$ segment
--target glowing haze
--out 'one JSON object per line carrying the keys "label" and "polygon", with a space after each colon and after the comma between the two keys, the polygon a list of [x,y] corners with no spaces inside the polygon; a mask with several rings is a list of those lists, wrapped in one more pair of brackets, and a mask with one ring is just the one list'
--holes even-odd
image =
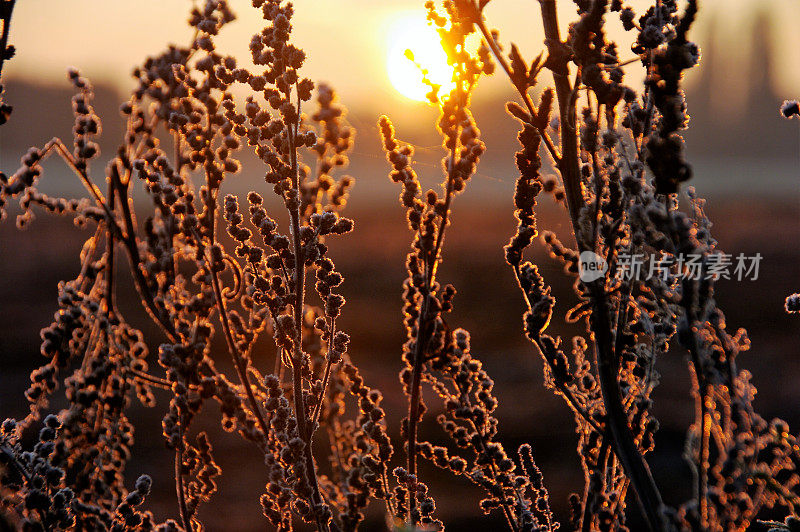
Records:
{"label": "glowing haze", "polygon": [[[147,55],[160,52],[168,42],[183,44],[192,37],[186,23],[190,2],[142,0],[137,2],[84,0],[26,0],[17,3],[11,27],[11,42],[17,47],[18,55],[3,68],[9,82],[18,77],[49,83],[63,84],[65,70],[73,65],[97,82],[110,82],[126,92],[133,85],[128,72]],[[424,30],[423,0],[350,0],[343,2],[328,0],[303,0],[295,3],[294,40],[309,54],[305,74],[317,80],[331,82],[339,91],[343,101],[352,107],[360,102],[397,102],[406,98],[420,99],[419,72],[402,54],[410,47],[418,60],[431,55],[431,29]],[[749,34],[751,11],[759,6],[761,0],[738,0],[734,2],[705,2],[695,36],[701,47],[706,43],[708,26],[714,21],[717,40],[727,48],[726,64],[720,65],[719,82],[729,83],[749,74],[741,71],[741,58],[751,44],[741,37]],[[800,69],[796,68],[800,51],[800,34],[793,25],[800,17],[800,5],[794,0],[771,0],[768,4],[776,55],[773,59],[779,92],[794,95],[800,83]],[[491,25],[503,28],[501,43],[516,42],[528,60],[543,48],[542,29],[537,17],[519,16],[520,11],[534,9],[537,3],[529,0],[494,0],[487,8],[487,19]],[[259,31],[263,22],[248,0],[228,0],[239,19],[218,37],[219,49],[244,60],[249,56],[247,47],[251,35]],[[564,0],[558,3],[564,33],[567,21],[574,19],[575,7],[572,1]],[[484,95],[507,85],[500,80],[483,81],[479,92]],[[615,40],[623,33],[616,22],[609,26]],[[637,9],[647,2],[641,0],[628,0],[628,4]]]}
{"label": "glowing haze", "polygon": [[419,101],[425,101],[431,87],[423,81],[423,70],[428,81],[441,87],[439,93],[448,92],[454,85],[452,81],[453,68],[447,63],[447,58],[440,44],[436,30],[428,24],[422,14],[410,14],[396,19],[388,33],[388,51],[386,63],[389,79],[396,90],[408,98]]}

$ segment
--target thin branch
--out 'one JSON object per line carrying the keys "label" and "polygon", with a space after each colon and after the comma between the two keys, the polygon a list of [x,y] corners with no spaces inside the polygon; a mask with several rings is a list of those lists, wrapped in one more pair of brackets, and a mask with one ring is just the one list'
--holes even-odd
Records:
{"label": "thin branch", "polygon": [[[115,280],[114,270],[115,266],[115,236],[112,227],[112,220],[108,218],[106,224],[107,228],[106,251],[105,277],[106,289],[105,294],[106,308],[106,312],[111,316],[115,315],[115,302],[114,298]],[[115,206],[115,190],[114,183],[109,178],[108,183],[108,199],[110,209],[113,214]]]}
{"label": "thin branch", "polygon": [[[618,381],[619,373],[619,353],[614,350],[613,331],[605,287],[605,277],[588,285],[593,308],[590,326],[594,337],[595,353],[599,379],[613,448],[634,488],[650,529],[654,531],[666,530],[662,498],[642,454],[636,444],[628,422],[628,416],[623,405]],[[577,132],[570,119],[574,114],[575,102],[569,76],[568,59],[563,57],[560,64],[551,65],[561,120],[561,145],[563,157],[558,166],[564,185],[574,232],[579,251],[585,251],[585,246],[579,224],[580,211],[584,207],[583,188],[580,178],[580,166]],[[561,44],[555,0],[539,0],[546,39],[549,47],[555,47]]]}
{"label": "thin branch", "polygon": [[[558,392],[562,395],[570,408],[574,413],[582,418],[599,434],[604,434],[605,430],[592,418],[584,407],[578,402],[573,393],[564,383],[554,379],[554,383]],[[534,344],[537,348],[541,357],[550,368],[551,372],[554,372],[554,367],[547,357],[544,356],[544,346],[537,340]],[[518,265],[513,265],[513,269],[517,283],[522,290],[521,277]],[[522,289],[523,296],[529,311],[532,310],[532,303],[527,293]]]}
{"label": "thin branch", "polygon": [[171,390],[172,388],[171,384],[166,380],[132,368],[126,368],[125,371],[131,374],[138,379],[165,390]]}
{"label": "thin branch", "polygon": [[250,407],[263,433],[264,438],[268,438],[269,429],[261,410],[252,390],[252,385],[247,374],[247,362],[238,351],[231,331],[228,314],[220,288],[218,274],[215,270],[213,263],[208,259],[208,267],[211,272],[212,282],[216,302],[225,337],[228,350],[234,362],[240,382],[245,390]]}
{"label": "thin branch", "polygon": [[[511,70],[505,58],[502,54],[496,42],[486,26],[482,16],[476,24],[485,39],[489,45],[494,56],[501,66],[517,90],[527,108],[529,114],[533,117],[538,115],[536,108],[532,101],[527,91],[513,83],[513,78]],[[557,163],[561,160],[561,156],[558,151],[546,130],[546,127],[540,128],[537,127],[546,147],[554,161]]]}
{"label": "thin branch", "polygon": [[141,267],[142,263],[136,236],[136,229],[131,208],[128,199],[128,183],[123,184],[115,165],[110,172],[110,178],[117,191],[123,221],[125,228],[125,233],[120,232],[120,238],[126,250],[134,279],[134,284],[148,314],[154,322],[158,325],[169,340],[174,343],[178,341],[178,335],[173,324],[167,320],[157,305]]}
{"label": "thin branch", "polygon": [[32,486],[33,478],[31,474],[23,464],[19,462],[16,456],[11,448],[5,445],[0,445],[0,452],[7,456],[10,464],[12,464],[25,479],[28,484]]}
{"label": "thin branch", "polygon": [[614,352],[609,311],[603,287],[593,282],[589,287],[592,295],[593,307],[591,327],[594,336],[595,354],[600,384],[607,416],[607,424],[610,430],[613,448],[633,486],[649,527],[653,531],[668,530],[663,513],[664,504],[645,460],[635,442],[628,420],[628,415],[624,408],[618,382],[619,370],[619,355]]}
{"label": "thin branch", "polygon": [[[300,177],[297,156],[296,136],[300,118],[293,131],[291,126],[287,128],[291,161],[293,189],[297,195],[295,208],[289,209],[295,258],[294,277],[294,291],[295,295],[294,310],[295,332],[293,357],[291,366],[294,404],[299,433],[305,443],[304,450],[307,478],[312,489],[312,500],[315,505],[323,503],[321,496],[316,474],[316,467],[313,456],[312,445],[313,434],[307,417],[302,378],[303,351],[302,346],[302,329],[305,293],[305,259],[300,234],[301,204]],[[329,524],[335,526],[335,522],[331,521],[327,523],[322,522],[316,508],[312,509],[319,530],[329,530]],[[300,117],[300,99],[298,95],[298,117]]]}
{"label": "thin branch", "polygon": [[[577,132],[572,118],[574,114],[574,100],[572,100],[572,88],[569,78],[569,68],[565,57],[560,65],[555,65],[551,67],[559,107],[561,158],[557,160],[557,166],[562,178],[575,237],[580,248],[581,234],[578,221],[584,203],[580,173]],[[540,0],[541,11],[547,45],[554,47],[561,44],[561,40],[557,17],[555,0]]]}
{"label": "thin branch", "polygon": [[332,360],[330,354],[333,338],[335,334],[335,318],[331,318],[331,323],[328,334],[328,353],[323,378],[323,385],[316,403],[314,411],[311,417],[311,422],[315,425],[318,421],[322,409],[322,405],[329,381],[332,367]]}
{"label": "thin branch", "polygon": [[[409,401],[407,443],[407,466],[410,474],[416,475],[416,454],[417,434],[420,412],[422,372],[425,356],[425,346],[428,342],[429,334],[429,297],[434,282],[445,231],[448,224],[453,195],[453,183],[455,176],[455,160],[457,143],[454,143],[449,156],[448,173],[445,188],[445,201],[442,218],[438,228],[433,252],[429,256],[425,266],[425,289],[422,294],[423,300],[419,316],[417,320],[417,333],[415,341],[412,365],[412,380]],[[414,511],[416,507],[416,494],[409,491],[408,497],[409,511],[412,526],[416,526]],[[458,138],[460,127],[459,125],[454,138]]]}
{"label": "thin branch", "polygon": [[183,439],[182,426],[179,424],[178,428],[180,441],[176,446],[174,467],[175,471],[176,487],[176,492],[178,500],[181,519],[185,530],[188,532],[193,532],[191,518],[188,512],[182,471],[183,467],[182,448],[183,450]]}

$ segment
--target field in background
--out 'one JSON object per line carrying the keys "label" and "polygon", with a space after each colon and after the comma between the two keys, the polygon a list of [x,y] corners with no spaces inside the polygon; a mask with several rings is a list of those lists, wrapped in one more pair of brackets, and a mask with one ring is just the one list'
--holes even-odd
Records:
{"label": "field in background", "polygon": [[[476,203],[476,194],[467,193],[455,206],[453,224],[447,238],[441,278],[459,289],[450,323],[472,331],[474,347],[496,382],[502,435],[508,443],[531,442],[553,497],[552,502],[561,520],[565,518],[568,491],[582,483],[574,449],[573,424],[563,403],[542,387],[541,361],[521,332],[522,301],[500,250],[514,227],[506,202]],[[765,417],[782,416],[793,426],[800,424],[796,405],[800,403],[800,363],[796,351],[800,322],[783,313],[782,302],[789,287],[796,287],[800,278],[800,227],[796,202],[764,197],[745,201],[725,196],[711,201],[709,209],[721,247],[730,254],[759,252],[764,256],[758,281],[719,282],[718,298],[732,328],[747,327],[754,349],[742,356],[741,363],[752,371],[759,393],[756,406]],[[400,311],[403,262],[409,238],[400,211],[392,196],[349,212],[357,221],[355,234],[329,241],[333,258],[346,277],[343,292],[348,299],[340,323],[352,336],[352,354],[369,383],[385,393],[390,425],[396,427],[405,404],[397,377],[401,344],[404,340]],[[18,232],[10,222],[0,225],[0,351],[4,369],[0,376],[0,406],[5,415],[24,416],[27,373],[44,360],[38,353],[38,330],[48,324],[56,307],[56,282],[76,275],[78,250],[86,233],[73,227],[69,221],[41,215],[25,233]],[[656,415],[661,423],[656,453],[648,459],[669,503],[686,497],[688,469],[680,456],[692,409],[685,355],[676,349],[657,363],[663,381],[656,393]],[[256,495],[263,487],[258,453],[238,437],[218,433],[215,454],[227,474],[222,476],[221,491],[200,513],[211,530],[253,530],[252,516],[259,511]],[[140,408],[134,410],[137,440],[129,478],[169,466],[172,456],[163,446],[160,434],[160,414]],[[476,516],[478,491],[433,470],[428,475],[452,530],[470,530],[470,519]],[[174,515],[174,486],[167,481],[154,485],[153,509],[160,518]],[[120,298],[122,309],[133,324],[147,324],[145,317],[135,310],[135,292],[125,283]],[[559,264],[543,255],[540,248],[534,258],[548,280],[563,281]],[[539,218],[543,228],[560,227],[566,217],[551,205],[544,205]],[[556,284],[553,289],[562,312],[575,301],[568,285]],[[271,367],[274,359],[268,342],[262,342],[255,361],[263,369]],[[430,415],[423,427],[423,436],[435,441],[441,434]],[[223,346],[219,346],[215,360],[224,369],[230,364]],[[197,427],[220,433],[217,423],[205,420]],[[161,337],[157,331],[146,327],[154,348]],[[553,332],[570,335],[583,331],[553,328]],[[166,406],[166,397],[157,393],[160,409]],[[431,399],[429,403],[435,413],[440,405]]]}

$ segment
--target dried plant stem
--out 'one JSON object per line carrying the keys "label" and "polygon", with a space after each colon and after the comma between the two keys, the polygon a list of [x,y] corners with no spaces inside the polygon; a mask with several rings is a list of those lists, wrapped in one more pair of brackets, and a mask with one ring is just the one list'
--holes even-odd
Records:
{"label": "dried plant stem", "polygon": [[[7,463],[16,469],[24,478],[26,483],[29,487],[33,487],[34,483],[34,477],[28,470],[23,463],[20,462],[13,449],[4,445],[0,445],[0,453],[6,456],[8,461]],[[43,518],[44,514],[41,509],[37,509],[37,513]]]}
{"label": "dried plant stem", "polygon": [[187,532],[193,532],[193,529],[187,506],[183,478],[182,468],[183,460],[182,456],[183,446],[183,439],[182,426],[179,424],[179,431],[180,437],[175,453],[175,473],[176,491],[178,500],[181,519],[184,527]]}
{"label": "dried plant stem", "polygon": [[335,318],[331,318],[331,320],[328,335],[328,354],[324,371],[322,387],[313,412],[311,419],[312,424],[316,424],[318,421],[321,413],[323,401],[330,378],[331,370],[333,366],[330,351],[334,335],[335,335]]}
{"label": "dried plant stem", "polygon": [[[557,390],[566,401],[571,410],[578,416],[582,418],[597,432],[601,434],[604,432],[603,428],[589,415],[584,406],[579,403],[572,392],[563,381],[554,378],[553,382]],[[534,344],[543,360],[550,366],[552,372],[554,370],[553,364],[544,355],[544,349],[539,341],[535,341]],[[513,269],[517,283],[521,287],[521,275],[518,263],[514,264]],[[523,289],[523,296],[529,311],[533,308],[528,294]]]}
{"label": "dried plant stem", "polygon": [[707,502],[708,480],[708,465],[711,424],[711,416],[708,402],[712,400],[709,387],[704,381],[702,375],[696,368],[693,373],[697,382],[693,383],[696,395],[697,413],[696,425],[700,431],[700,448],[698,456],[696,487],[696,496],[701,526],[705,526],[708,521],[708,506]]}
{"label": "dried plant stem", "polygon": [[[590,489],[590,483],[586,481],[582,504],[581,519],[579,528],[581,532],[590,532],[592,528],[594,514],[593,509],[589,503],[590,495],[593,495]],[[610,457],[613,460],[613,456],[610,452],[608,440],[604,439],[597,455],[599,464],[602,456],[606,464],[606,473],[608,470],[608,461]],[[624,493],[622,498],[624,501]],[[613,461],[611,467],[613,468]]]}
{"label": "dried plant stem", "polygon": [[[612,447],[630,480],[649,526],[651,530],[665,530],[666,526],[662,512],[663,502],[645,460],[635,443],[618,385],[619,357],[615,352],[606,291],[602,284],[592,283],[588,286],[593,305],[591,326],[594,340],[598,374],[607,417],[607,434],[612,440]],[[579,163],[578,141],[574,118],[575,103],[566,57],[560,63],[551,66],[559,108],[562,157],[557,163],[564,186],[570,215],[579,251],[584,251],[579,224],[580,212],[584,204]],[[561,44],[555,0],[540,0],[540,5],[546,40],[551,51]]]}
{"label": "dried plant stem", "polygon": [[[212,261],[207,256],[207,262],[211,275],[216,304],[220,317],[227,346],[234,363],[241,384],[244,389],[253,414],[257,421],[265,439],[269,436],[269,429],[252,389],[252,385],[247,374],[247,362],[237,348],[230,327],[229,318],[220,286],[219,277]],[[217,197],[211,193],[209,186],[208,201],[208,210],[211,243],[213,247],[216,237],[216,217],[215,212]],[[195,234],[196,237],[200,243],[200,235]],[[207,183],[210,181],[207,175]]]}
{"label": "dried plant stem", "polygon": [[59,138],[56,137],[52,139],[43,147],[41,155],[42,159],[52,150],[56,151],[73,171],[80,178],[82,183],[92,196],[95,201],[106,213],[109,219],[113,221],[113,225],[116,231],[121,234],[121,230],[116,222],[114,217],[99,189],[91,180],[84,170],[79,169],[74,158],[69,150]]}
{"label": "dried plant stem", "polygon": [[134,377],[146,382],[159,388],[166,390],[171,390],[171,386],[169,382],[164,379],[159,378],[149,374],[129,367],[125,371],[133,375]]}
{"label": "dried plant stem", "polygon": [[[427,326],[427,319],[428,309],[426,292],[418,320],[418,327],[413,361],[411,391],[409,400],[407,446],[407,465],[409,473],[416,475],[416,450],[421,392],[421,382],[424,351],[422,347],[423,339],[423,328]],[[409,490],[408,498],[409,516],[412,526],[416,525],[413,511],[416,506],[416,494]]]}
{"label": "dried plant stem", "polygon": [[[302,328],[305,299],[305,262],[300,235],[301,203],[300,194],[300,180],[298,168],[296,138],[298,130],[290,127],[288,131],[291,158],[293,182],[294,189],[297,193],[296,208],[290,210],[292,240],[294,245],[295,262],[294,273],[294,290],[295,294],[294,311],[295,330],[294,351],[291,364],[294,406],[300,436],[305,442],[304,453],[307,476],[308,481],[312,489],[312,497],[314,504],[323,504],[318,484],[312,446],[313,429],[310,425],[306,410],[302,379],[303,352],[302,347]],[[315,508],[314,513],[317,524],[319,530],[329,530],[329,523],[322,522]],[[298,96],[298,116],[300,116],[300,100]],[[330,522],[335,528],[335,523]]]}
{"label": "dried plant stem", "polygon": [[17,458],[17,456],[13,449],[4,445],[0,445],[0,453],[6,456],[8,460],[8,464],[11,464],[25,479],[28,484],[32,483],[33,479],[30,473],[24,465]]}
{"label": "dried plant stem", "polygon": [[[417,442],[421,393],[422,370],[425,359],[425,351],[424,346],[428,341],[430,334],[428,330],[430,318],[428,315],[430,311],[428,302],[430,292],[434,283],[446,227],[449,223],[449,217],[453,196],[453,183],[455,172],[456,145],[451,149],[448,165],[448,174],[445,189],[445,198],[444,213],[438,228],[433,252],[429,256],[425,266],[425,288],[422,294],[423,300],[418,319],[412,370],[412,379],[409,402],[407,441],[407,466],[410,474],[416,475]],[[416,525],[413,511],[416,506],[415,494],[409,489],[408,499],[411,524]],[[461,128],[456,130],[456,139]]]}
{"label": "dried plant stem", "polygon": [[[561,158],[555,161],[561,175],[567,199],[567,203],[576,238],[580,235],[578,221],[584,202],[580,177],[578,142],[575,124],[575,102],[572,97],[572,88],[569,79],[569,70],[566,58],[558,65],[552,65],[552,70],[559,110]],[[555,56],[554,51],[556,47],[561,45],[560,33],[557,16],[555,0],[540,0],[541,12],[546,40],[551,56]]]}
{"label": "dried plant stem", "polygon": [[[476,24],[484,38],[487,42],[494,57],[498,61],[508,77],[513,81],[512,71],[506,59],[501,52],[499,47],[491,33],[486,26],[482,16]],[[554,161],[558,161],[562,158],[545,128],[537,128],[547,148]],[[529,113],[532,117],[538,114],[535,106],[532,101],[528,92],[514,83],[512,83],[517,90],[525,105]]]}
{"label": "dried plant stem", "polygon": [[234,362],[241,384],[245,391],[254,416],[259,424],[265,438],[269,433],[267,424],[252,390],[252,385],[247,374],[247,363],[243,356],[239,353],[234,341],[230,327],[229,319],[220,288],[220,285],[217,272],[216,273],[211,265],[212,275],[212,283],[227,345]]}
{"label": "dried plant stem", "polygon": [[605,434],[611,437],[612,448],[619,459],[637,495],[640,506],[651,530],[658,531],[667,530],[662,512],[663,504],[662,499],[643,456],[636,445],[628,421],[627,413],[623,405],[618,383],[619,360],[614,351],[608,309],[603,288],[593,283],[590,287],[593,302],[592,325],[597,366],[603,400],[606,407],[606,418],[608,429]]}
{"label": "dried plant stem", "polygon": [[692,387],[696,405],[695,426],[699,432],[700,442],[700,447],[695,468],[695,497],[697,501],[701,527],[705,526],[708,521],[707,495],[708,485],[708,463],[711,423],[708,401],[711,401],[711,388],[704,376],[697,337],[694,332],[697,327],[697,321],[691,306],[687,304],[685,308],[687,321],[692,332],[688,351],[690,355],[691,365]]}
{"label": "dried plant stem", "polygon": [[[114,214],[100,191],[85,172],[79,169],[71,153],[59,138],[53,138],[42,148],[42,159],[52,150],[55,150],[79,178],[84,186],[88,190],[99,207],[105,211],[109,228],[124,245],[128,256],[134,278],[134,284],[147,312],[155,323],[159,326],[170,341],[176,341],[177,335],[172,324],[164,318],[156,305],[140,267],[142,262],[135,236],[135,228],[130,207],[127,201],[120,200],[120,204],[125,230],[121,228]],[[128,198],[127,183],[123,184],[114,168],[110,173],[109,177],[120,198]]]}
{"label": "dried plant stem", "polygon": [[[234,363],[241,384],[244,389],[253,414],[257,421],[265,439],[269,436],[269,428],[253,393],[252,387],[247,372],[247,361],[238,350],[231,331],[228,314],[220,286],[219,277],[212,261],[207,256],[207,262],[211,275],[216,304],[218,310],[220,314],[220,320],[222,324],[227,346]],[[207,215],[207,224],[210,234],[211,246],[215,245],[216,235],[216,217],[217,195],[213,194],[210,184],[210,177],[207,170],[206,181],[208,186]],[[196,235],[199,244],[201,235]]]}
{"label": "dried plant stem", "polygon": [[153,296],[148,287],[147,281],[141,269],[142,262],[136,237],[136,229],[133,214],[128,199],[128,193],[129,179],[122,180],[116,166],[112,166],[109,178],[116,189],[117,195],[120,199],[119,204],[125,231],[120,231],[120,238],[127,252],[137,291],[151,319],[159,326],[170,341],[175,342],[178,336],[173,324],[165,318],[155,303]]}
{"label": "dried plant stem", "polygon": [[[509,508],[508,498],[504,497],[500,500],[502,510],[507,521],[507,523],[512,532],[519,532],[519,527],[513,516],[513,510]],[[486,453],[487,449],[486,435],[482,433],[471,419],[469,422],[474,432],[479,436],[476,447],[479,452]],[[497,477],[499,472],[494,464],[490,464],[490,470],[493,476]],[[520,504],[524,505],[517,489],[514,490],[514,491]],[[545,530],[550,529],[550,523],[547,523],[548,528]],[[470,404],[469,400],[467,400],[467,404]]]}
{"label": "dried plant stem", "polygon": [[[107,249],[106,268],[105,291],[106,311],[109,316],[115,315],[114,289],[115,245],[115,238],[111,219],[107,219],[106,226],[107,226],[106,245]],[[113,181],[109,178],[108,187],[108,195],[109,209],[113,212],[115,208],[115,189]]]}

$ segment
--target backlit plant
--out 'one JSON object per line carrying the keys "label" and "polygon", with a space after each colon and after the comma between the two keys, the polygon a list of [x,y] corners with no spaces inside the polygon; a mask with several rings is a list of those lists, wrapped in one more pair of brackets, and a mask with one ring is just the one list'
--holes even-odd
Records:
{"label": "backlit plant", "polygon": [[[328,254],[328,243],[353,230],[353,221],[341,215],[354,179],[341,175],[355,136],[332,89],[302,76],[305,53],[290,41],[294,7],[279,0],[252,0],[266,27],[250,40],[251,70],[216,49],[215,36],[234,16],[224,0],[208,0],[189,15],[194,37],[186,47],[172,46],[133,71],[137,86],[121,110],[127,123],[124,137],[104,170],[105,190],[92,163],[99,155],[100,118],[95,115],[91,82],[72,70],[74,126],[70,144],[56,138],[24,154],[18,171],[0,175],[0,217],[6,216],[10,199],[20,203],[19,227],[32,222],[34,208],[69,216],[94,230],[82,247],[80,275],[59,285],[58,312],[41,334],[45,364],[31,373],[26,419],[4,421],[0,435],[2,513],[24,530],[201,530],[197,507],[213,498],[220,473],[210,439],[194,423],[211,401],[219,404],[221,428],[248,440],[263,456],[261,505],[268,523],[280,531],[302,526],[323,530],[356,530],[370,503],[380,507],[390,528],[413,530],[442,529],[433,493],[417,466],[422,459],[482,489],[481,511],[501,513],[510,530],[626,530],[631,500],[650,530],[745,530],[762,509],[778,505],[798,513],[798,443],[782,420],[764,421],[751,406],[755,391],[737,356],[751,346],[744,330],[730,331],[715,301],[712,261],[720,253],[704,209],[705,201],[689,187],[680,208],[680,186],[692,177],[679,133],[689,122],[681,84],[684,71],[697,65],[701,53],[688,37],[699,3],[659,0],[639,14],[619,0],[574,0],[578,15],[562,37],[554,0],[538,1],[546,47],[531,61],[487,24],[484,11],[489,0],[449,0],[424,4],[453,70],[453,89],[444,95],[431,83],[443,149],[441,190],[424,190],[414,167],[412,146],[399,140],[388,116],[379,118],[380,135],[412,236],[403,289],[403,320],[407,335],[398,363],[408,408],[397,432],[387,424],[381,392],[368,386],[347,350],[350,339],[337,322],[343,308],[342,277]],[[494,382],[471,347],[470,333],[449,323],[457,290],[437,276],[452,210],[486,150],[469,105],[480,76],[505,75],[519,97],[505,108],[520,125],[514,209],[518,229],[505,247],[505,258],[526,308],[520,328],[545,366],[545,386],[563,399],[574,418],[585,485],[570,498],[569,521],[557,523],[544,478],[534,460],[535,440],[508,451],[502,442]],[[675,345],[686,352],[696,416],[688,432],[685,456],[693,467],[694,497],[675,509],[666,506],[644,456],[653,449],[658,423],[652,414],[656,359]],[[126,413],[134,400],[153,408],[156,393],[170,399],[162,421],[164,443],[174,455],[174,471],[125,480],[135,430]],[[585,333],[566,340],[547,333],[556,305],[546,278],[524,255],[533,245],[543,245],[573,283],[577,302],[562,319],[583,325]],[[38,190],[44,158],[58,154],[88,190],[83,200],[50,197]],[[126,262],[143,307],[161,335],[150,338],[127,321],[117,305],[116,267]],[[623,255],[653,257],[700,256],[697,280],[677,264],[646,280],[624,275]],[[221,194],[222,185],[242,168],[238,153],[246,149],[258,156],[265,184],[243,197]],[[159,524],[145,507],[153,483],[172,474],[177,498],[176,517]],[[572,231],[559,235],[537,227],[536,206],[543,191],[568,212]],[[422,390],[429,388],[442,403],[437,421],[450,445],[424,441],[418,429],[427,412]],[[264,334],[274,340],[274,365],[259,368],[252,350]],[[608,39],[606,27],[615,17],[632,38],[630,52]],[[627,86],[625,67],[638,61],[647,72],[643,87]],[[3,2],[2,66],[13,2]],[[588,256],[606,265],[598,276],[584,277]],[[150,203],[146,212],[132,201],[134,187],[143,188]],[[50,397],[61,388],[68,406],[51,413]],[[280,214],[271,211],[264,191],[275,195]],[[233,362],[230,374],[218,368],[223,355]],[[482,39],[476,52],[466,44],[472,34]],[[29,446],[24,434],[37,430],[38,441]],[[221,334],[227,354],[213,348]],[[798,526],[791,516],[780,528]],[[791,295],[786,310],[797,310]]]}

